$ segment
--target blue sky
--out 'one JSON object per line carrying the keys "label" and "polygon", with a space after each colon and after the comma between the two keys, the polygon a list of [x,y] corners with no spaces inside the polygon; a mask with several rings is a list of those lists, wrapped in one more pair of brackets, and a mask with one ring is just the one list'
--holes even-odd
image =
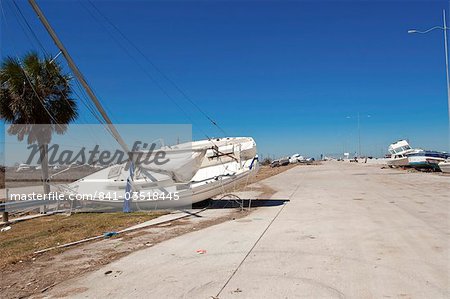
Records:
{"label": "blue sky", "polygon": [[[295,152],[315,156],[357,150],[358,139],[356,114],[361,114],[362,154],[378,155],[384,153],[389,143],[401,138],[408,138],[413,146],[438,150],[448,150],[448,120],[442,31],[438,30],[425,35],[411,35],[406,32],[410,28],[425,29],[442,24],[442,9],[450,7],[447,1],[155,1],[94,1],[96,6],[169,77],[231,136],[254,136],[262,155],[287,155]],[[144,59],[131,46],[126,53],[114,40],[123,40],[116,31],[110,36],[104,26],[109,26],[87,2],[71,1],[40,1],[39,4],[80,68],[99,96],[116,123],[193,123],[194,139],[223,135]],[[21,30],[12,0],[2,1],[7,20],[2,16],[1,57],[21,55],[32,49],[40,50],[39,45]],[[46,50],[54,55],[58,52],[26,1],[17,1],[19,6]],[[141,67],[145,68],[174,100],[176,105],[146,76]],[[96,123],[83,108],[79,123]],[[141,68],[130,56],[137,57]]]}

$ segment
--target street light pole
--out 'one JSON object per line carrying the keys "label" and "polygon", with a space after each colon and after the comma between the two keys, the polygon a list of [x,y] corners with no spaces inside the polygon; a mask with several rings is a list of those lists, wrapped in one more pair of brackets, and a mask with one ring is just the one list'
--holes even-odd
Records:
{"label": "street light pole", "polygon": [[443,30],[444,34],[444,46],[445,53],[446,75],[447,94],[448,106],[448,141],[449,151],[450,149],[450,87],[449,68],[448,47],[448,43],[447,32],[450,28],[446,26],[446,12],[444,8],[443,13],[443,27],[439,26],[436,26],[424,31],[421,31],[413,29],[414,30],[408,30],[408,33],[414,33],[425,34],[434,30],[438,29]]}
{"label": "street light pole", "polygon": [[361,138],[360,121],[360,113],[359,111],[357,115],[358,127],[358,158],[361,157]]}
{"label": "street light pole", "polygon": [[[357,112],[356,118],[357,120],[357,125],[358,143],[358,148],[356,153],[357,155],[357,157],[361,157],[362,152],[361,147],[361,113],[359,112]],[[350,119],[354,119],[355,117],[356,116],[348,116],[345,118]],[[363,117],[371,118],[371,115],[363,115]]]}
{"label": "street light pole", "polygon": [[448,49],[447,32],[448,28],[446,25],[446,14],[444,9],[443,12],[443,25],[444,31],[443,29],[444,35],[444,42],[445,54],[446,70],[447,88],[448,108],[448,112],[449,130],[449,146],[450,144],[450,87],[449,70],[448,53]]}

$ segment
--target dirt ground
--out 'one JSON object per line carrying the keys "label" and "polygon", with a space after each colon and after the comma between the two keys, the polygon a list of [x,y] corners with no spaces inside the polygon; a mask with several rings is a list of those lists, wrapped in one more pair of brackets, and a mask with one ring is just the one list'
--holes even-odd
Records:
{"label": "dirt ground", "polygon": [[155,212],[136,212],[127,214],[121,213],[77,213],[72,215],[62,214],[51,215],[25,221],[18,222],[11,225],[12,229],[0,233],[0,268],[10,264],[18,263],[20,260],[29,259],[35,251],[68,243],[100,235],[106,232],[115,231],[156,218],[168,212],[157,211]]}
{"label": "dirt ground", "polygon": [[[250,212],[237,209],[230,209],[216,217],[191,217],[178,220],[166,224],[142,229],[107,239],[103,239],[65,249],[60,249],[37,255],[29,254],[35,250],[42,249],[42,245],[27,247],[26,252],[14,252],[14,258],[3,257],[6,262],[1,265],[2,278],[0,282],[0,292],[3,298],[21,298],[31,296],[45,296],[45,292],[56,284],[76,276],[96,269],[132,252],[158,243],[189,232],[227,221],[231,221],[245,216]],[[278,174],[299,165],[299,164],[273,168],[262,166],[256,175],[247,182],[236,187],[236,190],[244,191],[248,189],[250,184]],[[259,182],[259,187],[251,189],[255,191],[259,191],[261,198],[268,198],[275,191],[269,187]],[[33,224],[53,216],[49,216],[27,221],[29,226]],[[108,230],[117,230],[124,225],[108,226]],[[141,218],[127,223],[130,225],[141,222]],[[46,231],[42,234],[56,233],[56,231]],[[13,229],[18,227],[19,223],[13,225]],[[87,215],[94,218],[96,215]],[[55,239],[55,235],[51,239]]]}

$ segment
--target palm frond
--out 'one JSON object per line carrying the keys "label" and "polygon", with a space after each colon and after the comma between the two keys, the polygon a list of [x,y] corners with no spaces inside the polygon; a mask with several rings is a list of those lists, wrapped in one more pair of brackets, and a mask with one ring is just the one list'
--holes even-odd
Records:
{"label": "palm frond", "polygon": [[[21,60],[11,57],[6,57],[2,62],[0,68],[0,119],[13,125],[7,130],[9,134],[17,135],[18,139],[22,140],[27,136],[28,143],[38,142],[42,144],[50,142],[52,133],[63,134],[67,129],[67,124],[71,123],[78,117],[77,102],[71,96],[70,76],[63,73],[61,65],[56,61],[52,61],[48,58],[41,59],[36,52],[29,52]],[[46,124],[50,126],[37,126]]]}

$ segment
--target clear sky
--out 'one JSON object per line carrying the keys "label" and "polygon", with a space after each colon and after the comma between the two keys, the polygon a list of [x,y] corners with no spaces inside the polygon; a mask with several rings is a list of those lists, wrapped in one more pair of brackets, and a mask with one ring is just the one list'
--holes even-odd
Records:
{"label": "clear sky", "polygon": [[[360,116],[362,154],[379,155],[384,153],[389,143],[401,138],[408,138],[412,146],[438,150],[448,150],[448,127],[443,34],[440,29],[424,35],[406,33],[410,28],[425,29],[442,24],[442,9],[450,7],[447,1],[154,1],[115,1],[94,1],[97,8],[134,43],[204,111],[220,124],[229,136],[253,136],[257,142],[260,154],[277,156],[298,153],[306,155],[335,154],[345,151],[356,152],[358,143],[357,112]],[[193,123],[194,139],[223,135],[159,73],[115,32],[87,1],[46,1],[40,0],[39,4],[80,68],[99,96],[116,123]],[[20,56],[30,50],[43,51],[27,30],[23,31],[18,22],[20,18],[11,0],[4,0],[2,5],[6,18],[2,15],[1,56]],[[16,1],[47,52],[56,55],[58,51],[26,1]],[[96,123],[95,119],[82,107],[80,123]],[[146,69],[172,98],[175,105],[141,69]],[[117,44],[117,40],[127,47],[127,52]],[[138,60],[138,65],[129,55]]]}

